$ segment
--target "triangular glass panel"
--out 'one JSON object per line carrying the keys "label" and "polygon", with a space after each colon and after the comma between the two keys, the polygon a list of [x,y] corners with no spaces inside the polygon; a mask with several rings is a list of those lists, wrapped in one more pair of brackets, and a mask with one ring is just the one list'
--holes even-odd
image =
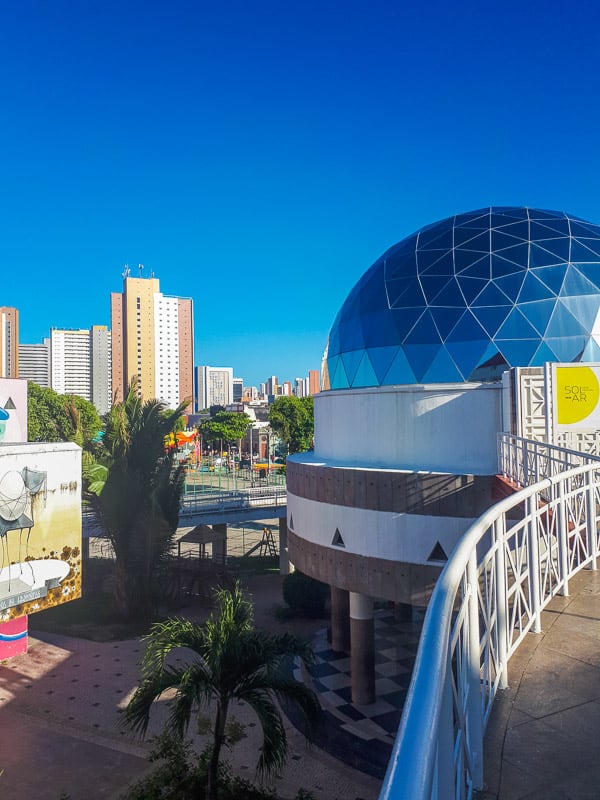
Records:
{"label": "triangular glass panel", "polygon": [[488,282],[486,279],[463,277],[462,275],[457,277],[459,286],[464,296],[466,305],[470,305],[485,288]]}
{"label": "triangular glass panel", "polygon": [[452,274],[458,275],[468,268],[471,267],[479,261],[483,259],[489,264],[489,255],[482,255],[481,253],[464,250],[458,248],[453,251],[454,266]]}
{"label": "triangular glass panel", "polygon": [[555,362],[558,360],[557,356],[544,340],[531,358],[529,365],[532,366],[542,366],[547,362]]}
{"label": "triangular glass panel", "polygon": [[459,308],[457,307],[434,306],[430,307],[430,312],[442,340],[444,340],[448,334],[457,323],[462,315],[465,313],[463,300],[463,306]]}
{"label": "triangular glass panel", "polygon": [[[556,239],[561,233],[554,230],[542,223],[532,220],[530,223],[530,238],[532,242],[544,242],[549,239]],[[568,238],[568,231],[567,236]]]}
{"label": "triangular glass panel", "polygon": [[459,215],[454,218],[455,222],[455,228],[485,229],[489,228],[490,209],[486,208],[464,213]]}
{"label": "triangular glass panel", "polygon": [[[535,223],[542,232],[541,238],[566,238],[570,237],[569,221],[564,217],[553,219],[547,219],[543,221],[539,221],[535,220]],[[548,235],[544,236],[542,229],[546,229]],[[533,239],[538,237],[532,236]]]}
{"label": "triangular glass panel", "polygon": [[471,374],[481,359],[490,341],[487,339],[456,341],[447,341],[445,345],[452,358],[457,365],[465,381],[470,374]]}
{"label": "triangular glass panel", "polygon": [[436,249],[447,250],[452,248],[454,244],[453,239],[453,228],[449,227],[440,232],[439,227],[436,225],[429,230],[419,232],[417,246],[418,250],[429,249]]}
{"label": "triangular glass panel", "polygon": [[519,304],[533,301],[549,299],[555,299],[555,294],[543,283],[538,279],[532,271],[528,271],[525,275],[524,281],[519,294],[518,299]]}
{"label": "triangular glass panel", "polygon": [[533,326],[539,335],[543,336],[546,330],[554,309],[556,302],[556,298],[552,299],[526,303],[519,303],[519,309],[521,312]]}
{"label": "triangular glass panel", "polygon": [[392,340],[401,343],[424,312],[424,307],[420,308],[393,309],[390,313],[393,323],[397,331],[397,336]]}
{"label": "triangular glass panel", "polygon": [[[569,260],[572,262],[581,262],[585,263],[588,262],[597,263],[600,259],[599,254],[585,244],[575,239],[571,239],[571,245],[570,256]],[[600,243],[593,242],[597,247]]]}
{"label": "triangular glass panel", "polygon": [[496,344],[509,366],[528,366],[536,351],[539,345],[539,339],[500,340],[496,339]]}
{"label": "triangular glass panel", "polygon": [[501,231],[505,233],[519,238],[525,241],[529,241],[529,225],[528,221],[524,220],[523,221],[513,222],[507,222],[506,224],[499,226]]}
{"label": "triangular glass panel", "polygon": [[586,296],[576,296],[562,297],[561,302],[582,325],[588,332],[592,331],[597,317],[600,306],[600,295]]}
{"label": "triangular glass panel", "polygon": [[349,383],[341,357],[339,357],[338,364],[334,374],[331,377],[331,389],[342,389],[349,388]]}
{"label": "triangular glass panel", "polygon": [[590,363],[591,362],[596,362],[600,361],[600,344],[595,341],[593,337],[590,338],[586,344],[582,356],[581,361]]}
{"label": "triangular glass panel", "polygon": [[405,344],[403,347],[406,357],[413,371],[417,383],[421,383],[425,374],[438,352],[441,344]]}
{"label": "triangular glass panel", "polygon": [[384,307],[381,311],[374,312],[362,313],[361,318],[365,347],[377,347],[388,346],[396,342],[400,343],[397,329],[394,323],[393,316],[399,312],[391,311]]}
{"label": "triangular glass panel", "polygon": [[555,266],[542,268],[532,269],[533,274],[546,285],[557,295],[559,294],[563,283],[567,268],[566,264]]}
{"label": "triangular glass panel", "polygon": [[516,301],[525,278],[525,272],[520,270],[519,272],[509,275],[494,277],[494,282],[498,287],[507,297],[511,302],[515,303]]}
{"label": "triangular glass panel", "polygon": [[345,544],[341,535],[338,528],[336,528],[332,541],[333,546],[345,548]]}
{"label": "triangular glass panel", "polygon": [[460,382],[464,381],[465,377],[461,373],[445,348],[441,346],[440,350],[422,379],[424,383],[437,383]]}
{"label": "triangular glass panel", "polygon": [[443,562],[448,562],[448,556],[438,540],[432,550],[427,559],[428,561]]}
{"label": "triangular glass panel", "polygon": [[293,515],[290,515],[289,521],[288,524],[288,528],[293,531],[294,530],[294,526]]}
{"label": "triangular glass panel", "polygon": [[378,386],[379,382],[371,363],[367,352],[365,352],[351,383],[352,387],[356,388],[374,386]]}
{"label": "triangular glass panel", "polygon": [[526,269],[528,265],[529,251],[529,243],[521,243],[511,247],[507,247],[498,252],[497,255],[507,261],[512,262],[522,269]]}
{"label": "triangular glass panel", "polygon": [[492,220],[495,227],[502,224],[515,220],[527,220],[529,217],[527,208],[519,207],[511,207],[496,206],[492,208]]}
{"label": "triangular glass panel", "polygon": [[477,365],[467,379],[470,381],[485,381],[498,380],[507,368],[506,361],[494,344],[490,342],[484,352],[481,356]]}
{"label": "triangular glass panel", "polygon": [[554,220],[564,218],[565,216],[562,212],[558,212],[550,210],[532,209],[528,209],[530,218],[533,220]]}
{"label": "triangular glass panel", "polygon": [[568,337],[585,335],[589,333],[569,311],[560,300],[558,300],[547,328],[545,337],[546,339],[553,338]]}
{"label": "triangular glass panel", "polygon": [[570,231],[572,237],[581,238],[593,238],[597,239],[600,238],[600,228],[589,223],[571,218],[570,223]]}
{"label": "triangular glass panel", "polygon": [[429,301],[430,307],[434,306],[455,307],[464,310],[465,304],[465,299],[460,289],[456,278],[452,278],[436,296],[432,297]]}
{"label": "triangular glass panel", "polygon": [[483,329],[471,311],[467,310],[463,315],[457,324],[446,338],[446,342],[465,342],[483,339],[487,341],[487,337]]}
{"label": "triangular glass panel", "polygon": [[580,355],[585,348],[587,341],[587,337],[583,336],[570,337],[566,336],[558,338],[545,338],[545,341],[556,355],[558,361],[566,363],[578,360]]}
{"label": "triangular glass panel", "polygon": [[481,306],[487,306],[506,305],[508,298],[506,294],[500,290],[495,281],[490,281],[483,290],[471,304],[473,308]]}
{"label": "triangular glass panel", "polygon": [[364,339],[362,327],[360,323],[360,315],[352,317],[347,317],[340,322],[339,329],[339,334],[342,352],[346,352],[350,350],[362,349],[364,346]]}
{"label": "triangular glass panel", "polygon": [[350,385],[353,385],[355,375],[364,353],[364,348],[343,353],[341,357],[343,362],[346,374]]}
{"label": "triangular glass panel", "polygon": [[[416,253],[416,273],[420,275],[431,272],[434,274],[452,274],[451,259],[451,251],[445,250],[418,250]],[[438,270],[433,270],[436,265],[438,266]]]}
{"label": "triangular glass panel", "polygon": [[[523,244],[523,239],[507,232],[503,229],[498,230],[494,230],[491,232],[492,240],[492,252],[498,252],[504,249]],[[528,245],[526,241],[524,245]]]}
{"label": "triangular glass panel", "polygon": [[570,245],[571,240],[565,236],[560,238],[556,238],[544,240],[541,246],[554,256],[554,263],[561,263],[569,261]]}
{"label": "triangular glass panel", "polygon": [[455,278],[445,275],[434,275],[422,274],[420,278],[421,283],[426,300],[429,303],[449,282]]}
{"label": "triangular glass panel", "polygon": [[[412,275],[416,274],[416,264],[414,252],[405,252],[383,260],[383,269],[382,273],[385,281]],[[379,262],[376,262],[375,266],[379,273]]]}
{"label": "triangular glass panel", "polygon": [[472,312],[489,337],[494,337],[500,327],[513,309],[513,305],[507,305],[503,306],[472,307]]}
{"label": "triangular glass panel", "polygon": [[361,315],[367,312],[379,310],[387,306],[387,298],[385,286],[381,271],[373,272],[370,270],[360,283],[360,289],[357,293],[358,297],[358,302],[356,307]]}
{"label": "triangular glass panel", "polygon": [[404,345],[413,344],[441,344],[441,340],[433,319],[429,310],[426,310],[404,340]]}
{"label": "triangular glass panel", "polygon": [[583,275],[596,287],[596,291],[600,292],[600,268],[600,263],[580,263],[573,265]]}
{"label": "triangular glass panel", "polygon": [[460,249],[470,251],[489,254],[490,250],[490,236],[489,231],[485,230],[484,232],[475,235],[470,238],[464,240],[460,245]]}
{"label": "triangular glass panel", "polygon": [[4,406],[4,409],[12,410],[16,409],[16,407],[11,397],[9,396]]}
{"label": "triangular glass panel", "polygon": [[386,289],[388,296],[388,301],[391,308],[409,307],[413,308],[418,306],[425,305],[425,299],[419,281],[415,276],[407,279],[386,281]]}
{"label": "triangular glass panel", "polygon": [[538,267],[543,267],[562,263],[566,259],[559,258],[552,252],[544,247],[532,242],[530,245],[529,266],[533,268]]}
{"label": "triangular glass panel", "polygon": [[378,384],[381,385],[394,360],[399,350],[399,346],[389,346],[385,347],[377,347],[368,350],[370,361],[376,375]]}
{"label": "triangular glass panel", "polygon": [[489,255],[480,259],[469,266],[460,271],[461,276],[479,278],[483,278],[487,280],[491,279],[491,261]]}
{"label": "triangular glass panel", "polygon": [[475,230],[462,226],[454,228],[454,248],[465,248],[471,250],[479,250],[482,252],[489,252],[489,241],[484,241],[486,234],[485,229],[481,234]]}
{"label": "triangular glass panel", "polygon": [[600,291],[597,286],[585,277],[579,269],[572,264],[568,269],[561,289],[560,296],[585,295],[596,297],[600,296]]}
{"label": "triangular glass panel", "polygon": [[534,339],[539,340],[540,336],[516,306],[510,313],[504,323],[498,331],[495,337],[496,340],[521,339]]}
{"label": "triangular glass panel", "polygon": [[507,260],[500,256],[494,254],[492,257],[492,277],[495,281],[498,278],[513,274],[518,274],[522,275],[525,269],[525,266],[517,264],[513,261]]}
{"label": "triangular glass panel", "polygon": [[337,369],[342,356],[337,355],[333,356],[328,353],[327,362],[330,382],[330,386],[333,386],[333,382],[335,375]]}
{"label": "triangular glass panel", "polygon": [[381,385],[399,385],[414,384],[416,380],[413,370],[409,363],[403,350],[399,349],[397,354]]}

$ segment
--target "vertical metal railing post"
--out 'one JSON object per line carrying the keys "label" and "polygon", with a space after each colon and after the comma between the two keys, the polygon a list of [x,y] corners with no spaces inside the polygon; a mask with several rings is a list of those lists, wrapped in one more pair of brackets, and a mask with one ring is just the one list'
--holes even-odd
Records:
{"label": "vertical metal railing post", "polygon": [[533,625],[532,629],[534,633],[541,633],[541,600],[538,528],[539,521],[538,502],[537,496],[533,495],[527,499],[527,513],[529,518],[528,531],[528,561],[529,583],[531,594],[531,600],[533,619]]}
{"label": "vertical metal railing post", "polygon": [[495,599],[496,609],[497,644],[497,655],[499,675],[499,681],[498,688],[502,690],[508,687],[508,671],[507,667],[508,657],[508,644],[509,640],[506,583],[505,534],[506,530],[506,519],[503,514],[494,522],[493,533],[494,542],[496,549],[495,556],[496,584],[496,595]]}
{"label": "vertical metal railing post", "polygon": [[558,492],[558,505],[556,510],[557,516],[557,531],[559,555],[559,576],[561,583],[561,593],[564,597],[569,595],[569,572],[567,522],[567,513],[565,501],[565,491],[564,480],[561,478],[557,486]]}
{"label": "vertical metal railing post", "polygon": [[540,480],[539,465],[539,457],[538,442],[535,440],[533,450],[533,456],[534,462],[533,466],[534,472],[534,483],[536,483]]}
{"label": "vertical metal railing post", "polygon": [[483,788],[483,719],[481,673],[479,617],[478,582],[477,555],[474,549],[469,558],[466,574],[470,592],[468,599],[468,636],[466,660],[468,695],[466,707],[466,733],[471,762],[471,775],[474,789],[479,790]]}
{"label": "vertical metal railing post", "polygon": [[595,485],[596,469],[590,468],[586,474],[586,537],[588,554],[590,557],[590,570],[597,570],[597,554],[598,545],[596,504],[595,499]]}
{"label": "vertical metal railing post", "polygon": [[456,783],[454,753],[455,745],[452,676],[452,656],[449,643],[445,670],[442,699],[438,727],[436,763],[436,769],[431,798],[437,800],[452,800],[455,796],[455,787]]}

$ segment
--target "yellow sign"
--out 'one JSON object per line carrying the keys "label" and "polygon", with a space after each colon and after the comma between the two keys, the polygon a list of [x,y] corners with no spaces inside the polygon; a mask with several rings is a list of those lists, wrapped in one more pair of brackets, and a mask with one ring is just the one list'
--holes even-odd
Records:
{"label": "yellow sign", "polygon": [[556,402],[557,424],[562,425],[571,425],[580,422],[590,416],[597,407],[600,397],[600,387],[595,373],[589,366],[557,367],[555,372],[556,386]]}

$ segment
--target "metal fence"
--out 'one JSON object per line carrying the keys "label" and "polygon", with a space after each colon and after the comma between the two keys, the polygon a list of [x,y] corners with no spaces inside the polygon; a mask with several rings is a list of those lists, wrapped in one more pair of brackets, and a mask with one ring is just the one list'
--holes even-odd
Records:
{"label": "metal fence", "polygon": [[[551,474],[492,507],[469,528],[454,550],[437,583],[426,614],[417,659],[398,734],[379,800],[429,800],[433,798],[471,798],[474,791],[483,788],[483,737],[496,693],[507,686],[508,661],[528,632],[541,632],[541,612],[556,594],[568,594],[569,579],[583,567],[595,568],[599,551],[598,518],[600,503],[600,464],[597,459],[582,466],[572,466],[573,452],[513,437],[507,437],[500,445],[501,469],[516,482],[530,482],[536,475]],[[540,462],[536,464],[530,457],[532,452]]]}

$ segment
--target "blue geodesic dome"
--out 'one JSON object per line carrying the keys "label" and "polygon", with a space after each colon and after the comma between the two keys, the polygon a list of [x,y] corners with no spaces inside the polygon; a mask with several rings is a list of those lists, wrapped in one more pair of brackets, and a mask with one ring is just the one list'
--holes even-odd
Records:
{"label": "blue geodesic dome", "polygon": [[548,362],[600,361],[600,226],[559,212],[517,207],[492,207],[454,216],[423,228],[389,249],[367,271],[350,292],[329,333],[327,367],[331,389],[401,384],[495,380],[510,366],[538,366]]}

